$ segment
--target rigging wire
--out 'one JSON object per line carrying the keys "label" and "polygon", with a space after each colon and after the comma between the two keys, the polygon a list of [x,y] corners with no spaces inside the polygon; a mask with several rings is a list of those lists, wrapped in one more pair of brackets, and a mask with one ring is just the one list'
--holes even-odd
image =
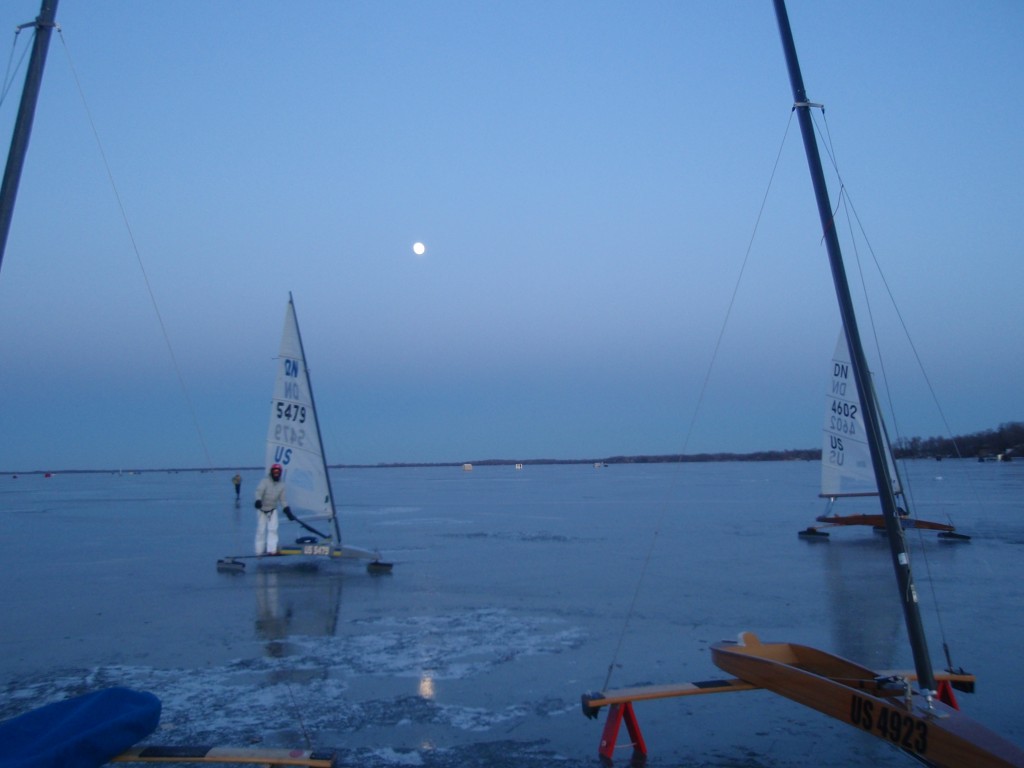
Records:
{"label": "rigging wire", "polygon": [[[791,111],[771,172],[723,319],[688,426],[685,431],[680,454],[680,462],[689,444],[708,389],[710,379],[716,363],[730,318],[734,309],[742,279],[748,265],[756,236],[781,159],[783,150],[793,121],[793,112]],[[602,689],[607,690],[621,650],[655,548],[665,514],[664,506],[652,535],[651,542],[640,568],[638,577],[608,669]],[[673,482],[678,482],[678,475],[674,475]],[[671,495],[671,488],[667,494]]]}
{"label": "rigging wire", "polygon": [[[860,235],[863,239],[887,294],[896,316],[905,335],[909,346],[927,387],[944,427],[952,442],[958,458],[964,458],[960,449],[927,371],[911,335],[909,329],[872,245],[869,239],[848,191],[840,176],[840,194],[849,206],[848,219],[852,224],[855,220]],[[829,158],[838,177],[839,175],[838,167],[833,153],[826,119],[822,114],[826,129],[824,134],[819,130]],[[856,242],[854,238],[854,247],[856,252]],[[860,261],[858,251],[858,266]],[[876,347],[878,343],[876,334]],[[855,236],[851,233],[851,239]]]}
{"label": "rigging wire", "polygon": [[[20,33],[24,27],[19,26],[15,31],[8,59],[6,70],[0,91],[0,107],[4,103],[15,81],[16,76],[20,70],[30,52],[32,47],[31,42],[25,46],[16,65],[14,60],[17,49],[18,40]],[[34,33],[35,27],[32,27]]]}
{"label": "rigging wire", "polygon": [[286,681],[285,686],[290,698],[294,715],[297,721],[308,750],[312,750],[313,746],[312,739],[302,716],[302,711],[296,700],[292,684]]}
{"label": "rigging wire", "polygon": [[118,207],[152,305],[180,387],[205,457],[208,468],[214,466],[193,404],[151,284],[133,231],[116,182],[77,72],[61,28],[58,25],[57,30],[80,98]]}
{"label": "rigging wire", "polygon": [[[950,438],[956,452],[957,458],[963,458],[959,445],[956,440],[931,381],[905,320],[875,252],[857,212],[843,184],[844,195],[850,204],[852,215],[851,222],[856,221],[859,232],[865,243],[877,270],[883,286],[888,295],[894,311],[907,339],[908,344],[924,380],[945,429]],[[838,169],[829,146],[829,156],[838,175]]]}
{"label": "rigging wire", "polygon": [[[870,328],[895,435],[900,439],[900,431],[896,418],[892,392],[887,374],[872,303],[869,296],[858,241],[853,225],[855,221],[883,285],[935,405],[960,458],[960,451],[943,413],[936,394],[915,346],[907,325],[857,212],[841,174],[824,110],[821,109],[821,120],[824,125],[824,130],[815,125],[838,181],[839,188],[837,208],[841,205],[846,213],[845,217],[862,290]],[[923,561],[947,665],[952,668],[947,636],[930,563],[924,543],[924,531],[915,527],[918,544],[917,551]],[[900,479],[904,494],[908,501],[913,501],[913,492],[908,473],[904,472]],[[908,503],[909,511],[913,512],[915,505]],[[947,518],[952,522],[947,512]]]}

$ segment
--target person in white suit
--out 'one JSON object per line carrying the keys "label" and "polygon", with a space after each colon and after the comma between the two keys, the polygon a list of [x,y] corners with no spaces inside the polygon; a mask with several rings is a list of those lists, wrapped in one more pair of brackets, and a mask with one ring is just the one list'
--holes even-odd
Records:
{"label": "person in white suit", "polygon": [[290,509],[287,504],[284,483],[281,479],[283,470],[281,464],[273,464],[270,469],[267,476],[261,479],[255,491],[255,506],[258,516],[255,543],[255,554],[260,555],[278,555],[278,508],[290,518]]}

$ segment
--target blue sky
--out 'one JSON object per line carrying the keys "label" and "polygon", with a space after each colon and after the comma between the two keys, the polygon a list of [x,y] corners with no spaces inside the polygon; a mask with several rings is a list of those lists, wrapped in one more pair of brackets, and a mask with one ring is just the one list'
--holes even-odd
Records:
{"label": "blue sky", "polygon": [[[819,445],[824,385],[839,323],[798,131],[788,125],[792,100],[771,2],[318,2],[174,3],[61,0],[33,135],[0,279],[4,409],[0,470],[260,464],[287,292],[294,294],[315,386],[328,458],[332,463],[598,457],[616,454],[759,450]],[[789,10],[810,99],[823,104],[841,175],[952,431],[971,432],[1022,419],[1021,194],[1024,160],[1024,3],[859,2],[791,0]],[[899,434],[944,435],[946,428],[871,272],[869,252],[859,243],[867,284],[883,350],[869,355],[892,387]],[[0,142],[8,141],[23,77],[22,68],[0,109]],[[0,30],[34,19],[37,1],[4,3]],[[736,284],[780,146],[781,159],[739,288]],[[134,238],[174,354],[168,350],[133,247]],[[104,155],[132,230],[129,236],[108,177]],[[734,289],[737,300],[708,374]],[[24,32],[14,47],[15,65],[29,38]],[[10,58],[13,34],[0,40]]]}

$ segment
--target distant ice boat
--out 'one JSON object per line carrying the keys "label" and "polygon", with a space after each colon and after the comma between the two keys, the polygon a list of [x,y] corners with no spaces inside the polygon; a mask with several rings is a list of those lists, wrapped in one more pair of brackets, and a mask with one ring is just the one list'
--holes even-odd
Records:
{"label": "distant ice boat", "polygon": [[[265,467],[280,463],[292,520],[312,535],[298,537],[294,543],[279,546],[278,555],[369,560],[367,568],[372,572],[389,572],[393,564],[382,562],[379,551],[344,545],[324,453],[319,424],[293,299],[289,293],[283,330],[266,444]],[[240,561],[257,556],[234,556],[218,560],[218,568],[225,571],[242,570],[245,564]],[[329,530],[325,533],[313,526],[320,521],[325,521]]]}
{"label": "distant ice boat", "polygon": [[[836,501],[845,498],[878,496],[864,420],[865,410],[854,382],[850,356],[845,335],[840,332],[831,364],[831,374],[827,385],[823,432],[820,497],[828,499],[828,507],[825,513],[815,518],[820,525],[813,525],[797,533],[801,538],[827,540],[829,535],[823,528],[832,527],[869,526],[880,532],[885,532],[885,520],[881,513],[840,515],[832,512]],[[944,541],[970,541],[970,536],[956,532],[954,525],[912,517],[905,513],[909,506],[903,496],[902,484],[887,436],[882,445],[894,494],[897,499],[900,525],[904,529],[934,530]]]}

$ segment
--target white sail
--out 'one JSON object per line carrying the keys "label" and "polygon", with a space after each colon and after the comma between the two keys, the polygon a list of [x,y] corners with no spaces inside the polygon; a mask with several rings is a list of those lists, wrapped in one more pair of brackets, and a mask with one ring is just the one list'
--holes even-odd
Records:
{"label": "white sail", "polygon": [[[364,559],[372,561],[367,567],[375,572],[391,571],[391,564],[381,562],[379,551],[342,544],[315,407],[315,403],[293,301],[289,294],[282,336],[270,416],[265,459],[267,468],[276,463],[281,465],[289,508],[301,526],[320,537],[321,541],[296,541],[300,546],[293,553],[283,546],[280,553]],[[318,520],[327,520],[324,524],[309,525]]]}
{"label": "white sail", "polygon": [[308,374],[293,303],[290,299],[286,311],[271,409],[266,450],[266,468],[276,463],[283,467],[282,478],[286,484],[287,499],[293,513],[302,520],[333,519],[334,511]]}
{"label": "white sail", "polygon": [[[863,423],[863,407],[858,396],[845,335],[840,332],[832,362],[826,397],[821,468],[821,496],[826,497],[877,495],[878,491]],[[900,493],[899,481],[887,442],[886,455],[895,493]]]}

